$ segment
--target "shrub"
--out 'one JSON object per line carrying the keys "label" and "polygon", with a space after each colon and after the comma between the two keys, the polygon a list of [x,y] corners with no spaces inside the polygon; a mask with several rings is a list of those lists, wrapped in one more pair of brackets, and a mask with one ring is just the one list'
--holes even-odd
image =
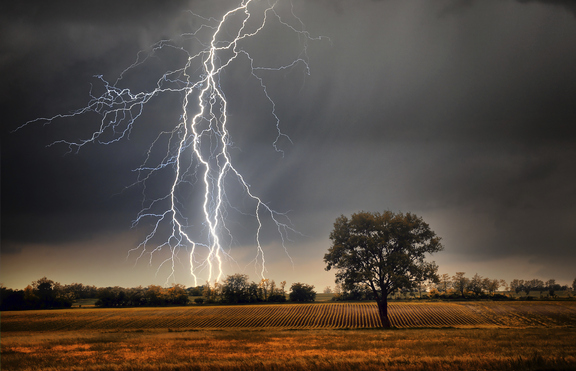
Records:
{"label": "shrub", "polygon": [[314,290],[314,286],[301,283],[294,283],[291,287],[291,291],[289,295],[290,301],[297,302],[311,302],[315,300],[316,294]]}

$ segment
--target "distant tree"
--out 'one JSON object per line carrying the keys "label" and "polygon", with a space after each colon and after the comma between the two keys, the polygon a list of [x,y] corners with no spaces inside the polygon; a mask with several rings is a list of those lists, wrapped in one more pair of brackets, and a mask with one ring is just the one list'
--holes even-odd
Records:
{"label": "distant tree", "polygon": [[246,301],[243,302],[248,303],[252,303],[261,301],[260,296],[259,290],[259,286],[256,282],[252,282],[248,285]]}
{"label": "distant tree", "polygon": [[440,297],[440,293],[436,287],[430,289],[429,294],[431,298],[436,298]]}
{"label": "distant tree", "polygon": [[514,293],[518,294],[523,291],[524,285],[524,280],[514,279],[510,282],[510,290],[516,292]]}
{"label": "distant tree", "polygon": [[221,290],[221,286],[216,281],[212,287],[208,281],[204,286],[202,294],[206,300],[207,303],[212,303],[217,302],[220,298]]}
{"label": "distant tree", "polygon": [[542,280],[538,279],[533,279],[529,281],[524,282],[526,283],[525,284],[528,289],[528,291],[538,291],[542,297],[542,292],[543,292],[545,288],[544,282]]}
{"label": "distant tree", "polygon": [[186,289],[186,290],[190,296],[202,296],[203,290],[204,290],[204,286],[202,285],[200,286],[190,287]]}
{"label": "distant tree", "polygon": [[530,281],[524,281],[523,285],[522,286],[522,291],[524,291],[526,295],[529,295],[532,290],[531,284]]}
{"label": "distant tree", "polygon": [[291,287],[289,295],[289,300],[295,302],[310,302],[315,301],[316,296],[316,292],[314,290],[314,285],[309,285],[302,283],[293,283]]}
{"label": "distant tree", "polygon": [[162,306],[166,304],[166,299],[164,291],[162,287],[157,285],[149,285],[144,292],[144,297],[146,298],[146,302],[148,306]]}
{"label": "distant tree", "polygon": [[97,300],[95,304],[98,307],[116,307],[120,305],[117,295],[117,291],[112,287],[106,287],[104,288],[99,288],[97,295]]}
{"label": "distant tree", "polygon": [[0,310],[6,311],[11,310],[32,309],[32,306],[28,307],[24,297],[24,290],[13,290],[0,285]]}
{"label": "distant tree", "polygon": [[[232,303],[230,304],[241,303],[245,303],[250,302],[250,291],[249,293],[250,284],[248,280],[248,276],[244,274],[234,274],[226,277],[222,284],[222,301],[226,303]],[[255,290],[258,290],[257,286]]]}
{"label": "distant tree", "polygon": [[572,284],[572,288],[575,292],[576,290],[576,278],[575,278]]}
{"label": "distant tree", "polygon": [[413,296],[412,289],[406,288],[401,288],[396,291],[398,294],[398,296],[403,295],[404,299],[406,299],[410,296]]}
{"label": "distant tree", "polygon": [[546,288],[550,297],[554,297],[555,296],[555,292],[561,290],[561,285],[557,284],[555,279],[551,279],[546,282]]}
{"label": "distant tree", "polygon": [[[481,288],[482,286],[482,292],[486,292],[492,294],[490,288],[492,281],[491,279],[486,277],[482,279]],[[495,281],[498,282],[498,280]]]}
{"label": "distant tree", "polygon": [[505,280],[501,278],[499,287],[503,287],[504,289],[504,291],[509,291],[509,286]]}
{"label": "distant tree", "polygon": [[343,292],[343,290],[340,284],[336,284],[333,291],[334,291],[334,296],[333,294],[332,300],[337,301],[335,300],[340,300],[342,296]]}
{"label": "distant tree", "polygon": [[439,279],[439,283],[437,284],[437,288],[442,292],[446,293],[449,288],[450,288],[451,284],[451,279],[449,275],[450,274],[445,273],[441,275]]}
{"label": "distant tree", "polygon": [[502,280],[485,278],[483,281],[483,288],[491,294],[494,295],[500,286],[504,286],[502,284]]}
{"label": "distant tree", "polygon": [[331,294],[332,292],[332,290],[330,286],[326,286],[323,291],[324,294]]}
{"label": "distant tree", "polygon": [[141,286],[137,287],[128,289],[124,289],[125,293],[125,302],[127,306],[133,306],[137,307],[142,306],[147,306],[147,300],[145,294],[146,289]]}
{"label": "distant tree", "polygon": [[469,279],[465,277],[465,272],[456,272],[456,273],[452,278],[452,280],[453,288],[460,293],[463,298],[470,282],[470,280]]}
{"label": "distant tree", "polygon": [[84,285],[80,283],[73,283],[69,285],[64,285],[64,291],[73,295],[75,299],[80,299],[95,298],[97,294],[97,288],[94,286],[90,286]]}
{"label": "distant tree", "polygon": [[56,300],[56,296],[55,285],[54,281],[46,278],[48,277],[44,277],[32,283],[35,294],[40,300],[40,306],[43,308],[49,308],[53,307]]}
{"label": "distant tree", "polygon": [[262,279],[259,285],[258,286],[258,297],[260,301],[267,301],[273,290],[273,282],[268,279]]}
{"label": "distant tree", "polygon": [[422,293],[423,291],[427,291],[428,285],[424,282],[419,282],[416,287],[416,289],[418,293],[420,300],[422,297]]}
{"label": "distant tree", "polygon": [[114,287],[98,288],[97,299],[95,305],[99,307],[127,307],[150,306],[159,306],[168,304],[165,291],[162,287],[151,285],[150,287],[144,288],[140,286],[128,289],[116,286]]}
{"label": "distant tree", "polygon": [[43,308],[58,308],[71,307],[74,300],[74,294],[65,292],[64,287],[59,283],[46,278],[48,277],[44,277],[34,282],[33,281],[32,286],[34,293],[39,299],[40,307]]}
{"label": "distant tree", "polygon": [[173,286],[166,290],[166,299],[169,304],[176,305],[184,305],[188,304],[189,300],[188,294],[184,286],[180,284],[174,284]]}
{"label": "distant tree", "polygon": [[283,281],[280,283],[280,287],[276,287],[275,283],[276,282],[272,281],[271,286],[271,292],[268,298],[269,303],[270,302],[285,302],[286,300],[286,290],[285,292],[286,281]]}
{"label": "distant tree", "polygon": [[484,283],[483,277],[476,273],[470,280],[468,284],[468,290],[473,292],[476,296],[478,296],[483,293]]}
{"label": "distant tree", "polygon": [[195,298],[194,301],[195,303],[200,305],[204,303],[204,298]]}
{"label": "distant tree", "polygon": [[340,294],[335,296],[337,298],[334,300],[349,300],[356,301],[371,300],[375,300],[372,290],[369,285],[365,283],[361,283],[356,285],[349,289],[341,289]]}
{"label": "distant tree", "polygon": [[40,308],[40,299],[36,294],[35,290],[34,289],[31,285],[27,285],[27,286],[24,290],[24,295],[25,307],[28,309],[33,309]]}
{"label": "distant tree", "polygon": [[382,213],[361,212],[353,214],[350,219],[342,215],[337,218],[330,236],[332,244],[324,258],[326,270],[337,269],[336,282],[342,284],[343,289],[350,290],[361,283],[369,286],[377,303],[383,327],[390,327],[387,304],[389,295],[398,290],[416,288],[418,284],[429,279],[437,282],[437,267],[434,262],[425,262],[426,254],[438,252],[443,248],[438,237],[420,217],[410,213],[395,213],[388,211]]}

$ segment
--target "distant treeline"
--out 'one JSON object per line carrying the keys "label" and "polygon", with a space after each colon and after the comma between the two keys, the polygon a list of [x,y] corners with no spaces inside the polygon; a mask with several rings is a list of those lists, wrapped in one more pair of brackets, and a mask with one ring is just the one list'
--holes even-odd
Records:
{"label": "distant treeline", "polygon": [[[97,299],[95,305],[101,307],[129,307],[182,305],[211,303],[233,304],[248,303],[295,302],[310,302],[316,299],[314,286],[301,283],[293,283],[288,294],[285,288],[287,282],[281,282],[279,286],[272,280],[264,279],[257,283],[249,281],[246,274],[235,274],[226,277],[223,282],[187,288],[179,283],[167,288],[155,285],[134,288],[110,287],[99,288],[78,283],[63,285],[45,277],[33,282],[23,290],[15,290],[0,286],[0,310],[46,309],[53,308],[69,308],[78,299]],[[576,278],[571,287],[557,284],[553,278],[545,282],[538,279],[526,280],[514,279],[509,284],[502,280],[485,278],[477,274],[470,278],[466,277],[464,272],[458,272],[453,276],[442,274],[437,282],[426,282],[411,290],[403,290],[393,293],[389,299],[482,299],[503,300],[512,299],[513,293],[528,301],[532,298],[529,293],[538,292],[540,297],[555,298],[558,291],[576,291]],[[333,294],[333,300],[341,301],[352,300],[374,300],[372,290],[366,285],[357,285],[348,290],[339,285],[333,290],[327,286],[323,292]]]}
{"label": "distant treeline", "polygon": [[193,301],[196,304],[211,303],[234,304],[244,303],[283,302],[289,300],[295,302],[303,302],[314,301],[316,296],[314,286],[301,283],[292,284],[289,295],[285,290],[286,281],[277,286],[273,280],[263,279],[259,283],[249,282],[247,275],[237,274],[227,277],[222,283],[208,284],[201,286],[187,288],[179,283],[167,288],[155,285],[144,287],[140,286],[133,288],[111,287],[99,288],[76,283],[69,285],[63,285],[44,277],[34,282],[23,290],[14,290],[0,286],[0,310],[11,310],[65,308],[71,307],[75,300],[92,298],[97,300],[95,305],[99,307],[125,307],[187,305],[191,303],[191,297],[195,297]]}
{"label": "distant treeline", "polygon": [[[528,294],[538,291],[541,298],[545,292],[548,298],[555,298],[558,291],[576,291],[576,278],[571,286],[556,284],[555,278],[545,282],[538,279],[526,280],[514,279],[508,284],[503,280],[486,278],[476,274],[471,278],[466,277],[464,272],[457,272],[453,277],[448,274],[441,274],[436,282],[423,282],[414,289],[410,290],[400,290],[392,294],[390,299],[408,299],[412,298],[433,299],[460,299],[464,298],[477,299],[507,300],[512,298],[508,293],[520,294],[525,293],[524,299],[534,299]],[[334,290],[327,287],[323,293],[334,293],[333,300],[374,300],[372,290],[366,285],[359,285],[346,289],[338,284]]]}
{"label": "distant treeline", "polygon": [[97,293],[97,288],[93,286],[85,286],[81,284],[63,285],[43,277],[29,285],[23,290],[15,290],[3,287],[5,286],[0,287],[0,310],[7,310],[36,309],[63,308],[70,308],[76,298],[93,298]]}

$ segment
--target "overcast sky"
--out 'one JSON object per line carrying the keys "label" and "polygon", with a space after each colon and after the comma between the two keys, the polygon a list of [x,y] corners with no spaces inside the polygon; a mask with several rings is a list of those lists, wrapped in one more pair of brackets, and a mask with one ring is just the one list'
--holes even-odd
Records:
{"label": "overcast sky", "polygon": [[[432,257],[445,274],[460,271],[492,278],[550,279],[569,284],[576,276],[576,8],[571,1],[469,0],[293,0],[280,0],[279,14],[302,29],[292,12],[300,17],[310,35],[327,37],[307,42],[309,76],[302,64],[279,72],[261,72],[285,134],[292,140],[278,143],[284,155],[274,150],[274,119],[270,114],[270,106],[243,62],[231,65],[221,79],[229,104],[229,127],[234,140],[233,161],[257,195],[278,212],[287,212],[299,235],[293,235],[284,252],[278,236],[267,230],[264,237],[268,276],[277,281],[313,283],[319,290],[334,283],[334,272],[325,272],[322,258],[330,245],[329,234],[336,217],[359,211],[410,211],[422,217],[441,238],[446,249]],[[99,286],[133,286],[165,283],[168,272],[157,269],[164,255],[138,260],[127,252],[138,245],[150,230],[146,224],[131,228],[142,205],[142,186],[130,187],[139,175],[132,170],[144,162],[152,139],[179,120],[181,94],[153,98],[128,139],[109,145],[88,145],[69,155],[67,145],[46,146],[55,141],[87,139],[99,124],[98,116],[90,114],[12,131],[29,120],[71,112],[89,103],[91,83],[95,93],[102,92],[96,74],[113,83],[141,51],[160,40],[175,39],[198,28],[202,17],[221,19],[224,12],[238,5],[239,1],[190,0],[167,3],[152,1],[46,2],[20,1],[0,4],[0,100],[2,107],[2,234],[0,283],[18,289],[44,276],[62,283],[78,282]],[[260,65],[278,65],[298,56],[304,44],[297,34],[276,25],[244,46]],[[237,263],[225,263],[224,274],[243,273],[258,281],[252,223],[239,218],[231,225],[238,234],[230,251]],[[138,91],[150,89],[161,73],[186,61],[178,50],[168,50],[126,76],[119,85]],[[185,253],[177,265],[176,282],[193,285]],[[147,197],[161,192],[172,180],[150,182]],[[197,202],[198,194],[190,193],[190,203]],[[190,41],[182,47],[198,47]]]}

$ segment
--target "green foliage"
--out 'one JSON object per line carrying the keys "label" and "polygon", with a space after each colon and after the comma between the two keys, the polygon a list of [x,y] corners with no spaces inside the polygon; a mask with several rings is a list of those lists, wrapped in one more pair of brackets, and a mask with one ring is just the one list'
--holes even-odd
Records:
{"label": "green foliage", "polygon": [[563,287],[560,285],[556,283],[555,279],[551,279],[546,282],[546,286],[545,287],[548,291],[549,298],[550,297],[554,297],[556,292],[564,289],[567,289],[567,287]]}
{"label": "green foliage", "polygon": [[221,301],[225,303],[233,304],[242,303],[249,303],[257,300],[257,297],[253,297],[253,288],[249,287],[251,286],[248,280],[248,276],[244,274],[236,274],[227,276],[222,285]]}
{"label": "green foliage", "polygon": [[204,286],[202,285],[200,286],[190,287],[186,289],[187,292],[189,296],[202,296],[203,294]]}
{"label": "green foliage", "polygon": [[80,283],[73,283],[69,285],[64,285],[64,290],[74,295],[75,300],[96,298],[97,294],[97,287],[93,286],[84,285]]}
{"label": "green foliage", "polygon": [[208,303],[218,303],[235,304],[246,303],[269,302],[286,302],[285,281],[282,282],[278,288],[273,280],[266,279],[262,279],[259,284],[248,281],[248,276],[244,274],[235,274],[228,276],[221,284],[215,283],[213,287],[209,283],[204,286],[203,295]]}
{"label": "green foliage", "polygon": [[413,290],[426,280],[437,281],[437,267],[434,262],[425,262],[426,255],[443,250],[439,238],[421,218],[411,213],[395,213],[387,211],[383,213],[360,212],[353,214],[350,219],[343,215],[337,218],[330,236],[332,244],[324,258],[327,270],[336,269],[336,282],[342,285],[343,290],[352,291],[357,285],[364,284],[369,286],[379,306],[383,326],[390,327],[387,315],[387,297],[396,290]]}
{"label": "green foliage", "polygon": [[356,301],[375,300],[374,294],[369,285],[361,283],[356,285],[350,289],[346,290],[347,289],[342,289],[333,298],[334,301]]}
{"label": "green foliage", "polygon": [[175,305],[184,305],[188,304],[189,300],[188,294],[184,286],[180,284],[175,284],[168,289],[166,295],[168,303]]}
{"label": "green foliage", "polygon": [[55,308],[70,308],[74,300],[74,294],[69,291],[59,283],[44,277],[30,284],[23,290],[14,290],[6,288],[2,286],[0,290],[0,310],[44,309]]}
{"label": "green foliage", "polygon": [[469,279],[464,276],[466,272],[456,272],[456,273],[452,278],[453,288],[460,293],[462,297],[464,297],[469,285],[470,281]]}
{"label": "green foliage", "polygon": [[483,281],[483,277],[479,275],[476,273],[469,282],[468,289],[473,292],[476,296],[478,296],[482,293],[484,288]]}
{"label": "green foliage", "polygon": [[314,290],[314,286],[298,282],[293,284],[292,284],[290,293],[289,294],[289,300],[293,302],[311,302],[315,301],[316,296],[316,292]]}
{"label": "green foliage", "polygon": [[526,296],[529,296],[531,292],[537,291],[542,299],[542,293],[546,291],[548,292],[548,298],[555,298],[558,291],[563,291],[568,290],[568,285],[563,285],[557,284],[555,279],[551,279],[545,282],[539,279],[525,280],[515,279],[510,282],[510,290],[518,294],[524,292]]}
{"label": "green foliage", "polygon": [[165,288],[155,285],[151,285],[145,288],[140,286],[135,288],[110,287],[98,289],[97,300],[95,305],[99,307],[128,307],[151,306],[186,305],[189,301],[188,295],[183,285],[176,284],[169,288]]}
{"label": "green foliage", "polygon": [[337,282],[341,283],[345,289],[351,289],[359,283],[365,283],[377,291],[379,295],[388,294],[395,290],[405,288],[416,288],[419,283],[428,279],[436,280],[436,265],[424,261],[426,254],[441,251],[442,247],[440,240],[422,219],[411,213],[395,213],[388,211],[381,213],[360,212],[352,215],[350,219],[344,216],[339,217],[334,224],[334,229],[330,235],[332,245],[324,258],[326,265],[326,270],[336,269]]}
{"label": "green foliage", "polygon": [[266,300],[266,301],[271,302],[287,302],[285,289],[286,281],[282,281],[280,284],[280,287],[277,287],[273,279],[270,283],[270,285],[269,294]]}
{"label": "green foliage", "polygon": [[203,289],[202,294],[202,295],[206,300],[207,303],[214,303],[218,300],[220,299],[221,295],[221,285],[219,285],[216,281],[212,287],[209,282],[207,282]]}

